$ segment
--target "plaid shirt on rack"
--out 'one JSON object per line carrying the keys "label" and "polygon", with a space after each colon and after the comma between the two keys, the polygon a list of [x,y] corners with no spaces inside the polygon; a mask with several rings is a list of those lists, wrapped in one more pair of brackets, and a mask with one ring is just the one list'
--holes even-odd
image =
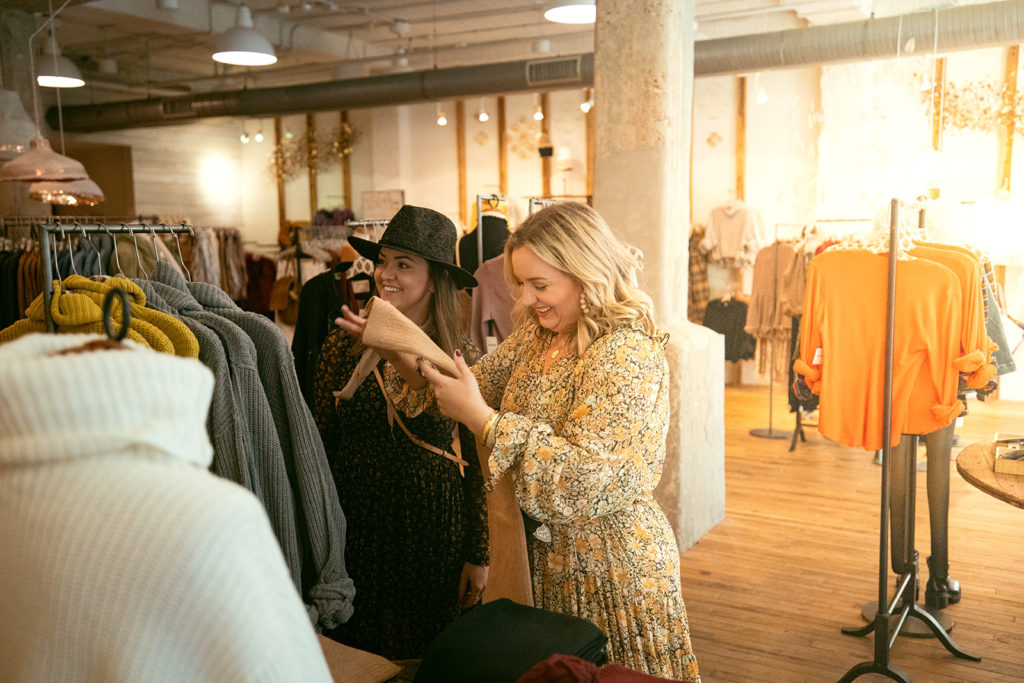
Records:
{"label": "plaid shirt on rack", "polygon": [[699,226],[691,233],[689,243],[689,280],[688,319],[697,324],[701,324],[710,298],[710,290],[708,276],[708,260],[707,253],[700,247],[705,234],[705,227]]}

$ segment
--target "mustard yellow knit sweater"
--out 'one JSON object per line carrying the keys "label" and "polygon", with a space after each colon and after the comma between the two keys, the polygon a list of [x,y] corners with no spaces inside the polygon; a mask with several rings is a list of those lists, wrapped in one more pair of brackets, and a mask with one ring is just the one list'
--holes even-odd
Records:
{"label": "mustard yellow knit sweater", "polygon": [[[127,338],[155,350],[184,357],[198,358],[199,346],[196,337],[181,321],[165,313],[145,308],[145,295],[135,282],[118,276],[99,283],[74,274],[62,281],[53,281],[54,290],[50,307],[51,315],[60,333],[104,333],[102,321],[102,303],[107,292],[116,287],[125,291],[129,296],[131,315]],[[27,317],[0,331],[0,344],[33,332],[46,332],[42,294],[27,307]],[[112,328],[119,332],[121,325],[120,300],[115,298],[112,310]]]}

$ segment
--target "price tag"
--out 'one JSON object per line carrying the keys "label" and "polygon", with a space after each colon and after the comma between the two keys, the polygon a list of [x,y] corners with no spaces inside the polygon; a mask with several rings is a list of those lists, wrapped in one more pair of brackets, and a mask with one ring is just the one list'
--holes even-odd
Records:
{"label": "price tag", "polygon": [[816,350],[812,361],[812,365],[821,365],[823,358],[823,351],[821,347],[818,347]]}
{"label": "price tag", "polygon": [[498,339],[494,336],[490,335],[485,338],[485,353],[489,354],[494,352],[498,345]]}
{"label": "price tag", "polygon": [[368,293],[370,290],[370,280],[352,280],[351,283],[353,293],[359,294],[362,293]]}

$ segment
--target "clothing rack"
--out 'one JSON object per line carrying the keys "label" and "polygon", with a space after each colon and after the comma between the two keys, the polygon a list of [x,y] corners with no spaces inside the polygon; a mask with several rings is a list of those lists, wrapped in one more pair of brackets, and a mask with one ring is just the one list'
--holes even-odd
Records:
{"label": "clothing rack", "polygon": [[476,236],[478,256],[477,267],[483,264],[484,260],[483,239],[483,229],[482,218],[483,210],[482,205],[484,200],[497,203],[497,202],[506,201],[506,197],[499,195],[484,195],[478,194],[476,197]]}
{"label": "clothing rack", "polygon": [[[76,221],[66,226],[57,219],[36,224],[35,228],[40,248],[40,263],[43,281],[42,285],[43,307],[47,331],[52,333],[57,331],[51,313],[51,302],[53,295],[53,284],[51,278],[51,264],[50,255],[51,243],[55,246],[57,237],[66,241],[69,236],[81,235],[87,239],[89,234],[105,234],[113,238],[118,234],[129,234],[136,243],[136,232],[150,235],[155,240],[157,234],[174,234],[177,242],[177,235],[186,233],[194,237],[193,227],[184,222],[178,225],[130,223],[123,223],[108,226],[103,223],[94,223],[86,224]],[[179,258],[183,260],[178,242]]]}
{"label": "clothing rack", "polygon": [[[770,362],[769,371],[769,428],[756,428],[749,430],[749,434],[754,437],[772,439],[785,439],[789,437],[789,432],[773,431],[773,404],[775,371],[776,367],[775,356],[776,339],[771,338]],[[773,259],[773,285],[776,310],[779,306],[778,297],[778,253]],[[779,244],[778,229],[780,225],[788,227],[800,227],[799,225],[791,224],[776,223],[774,227],[774,239],[772,244],[769,248],[773,248]]]}
{"label": "clothing rack", "polygon": [[559,203],[558,199],[547,197],[535,197],[531,196],[529,199],[528,215],[532,215],[535,211],[537,206],[545,207]]}
{"label": "clothing rack", "polygon": [[[956,645],[935,618],[916,603],[918,581],[917,552],[913,549],[911,562],[890,604],[887,599],[891,449],[892,423],[893,357],[896,291],[899,199],[892,199],[890,210],[884,373],[882,475],[880,513],[878,592],[877,609],[873,621],[864,627],[849,627],[841,629],[845,635],[864,636],[874,631],[874,659],[856,664],[841,678],[839,683],[847,683],[866,674],[875,673],[906,683],[912,680],[902,671],[890,663],[891,648],[909,616],[921,620],[954,656],[978,662],[981,658],[967,654]],[[908,482],[907,491],[910,516],[906,531],[907,548],[914,549],[914,506],[916,483],[916,458],[908,458]],[[916,453],[917,436],[908,436],[912,439],[910,453]]]}
{"label": "clothing rack", "polygon": [[378,233],[378,228],[387,226],[391,219],[373,219],[371,220],[353,220],[348,222],[347,225],[349,228],[362,227],[372,227],[374,232],[374,242],[379,241],[382,231]]}

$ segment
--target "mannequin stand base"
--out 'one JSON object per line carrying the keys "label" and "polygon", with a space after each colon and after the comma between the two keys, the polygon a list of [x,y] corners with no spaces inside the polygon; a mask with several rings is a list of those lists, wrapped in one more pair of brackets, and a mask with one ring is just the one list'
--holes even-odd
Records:
{"label": "mannequin stand base", "polygon": [[771,428],[757,428],[749,430],[749,435],[761,438],[774,439],[788,439],[792,436],[791,433],[774,430]]}
{"label": "mannequin stand base", "polygon": [[[935,635],[925,622],[918,619],[907,619],[899,633],[900,636],[919,638],[934,638]],[[947,634],[953,629],[955,623],[944,611],[925,606],[920,606],[935,619]],[[871,623],[875,620],[877,609],[877,601],[872,601],[862,606],[862,616],[866,622]],[[898,619],[898,614],[890,618],[893,629]]]}

